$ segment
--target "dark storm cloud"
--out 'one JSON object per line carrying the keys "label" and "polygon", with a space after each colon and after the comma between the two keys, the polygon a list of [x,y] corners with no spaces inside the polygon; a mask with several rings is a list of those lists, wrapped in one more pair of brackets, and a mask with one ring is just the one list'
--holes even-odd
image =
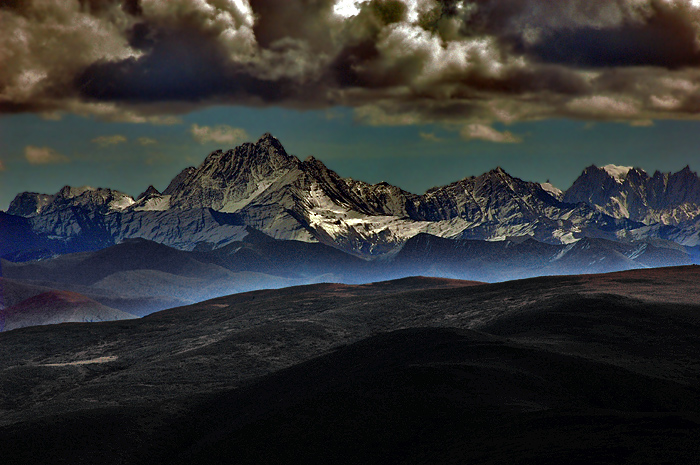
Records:
{"label": "dark storm cloud", "polygon": [[17,9],[21,6],[22,0],[0,0],[0,9]]}
{"label": "dark storm cloud", "polygon": [[526,51],[548,62],[591,68],[606,67],[654,66],[672,69],[700,65],[700,51],[695,43],[698,31],[690,19],[664,7],[654,7],[652,15],[643,22],[626,22],[618,26],[599,28],[588,26],[575,29],[559,29],[546,32],[538,43],[530,47],[525,46]]}
{"label": "dark storm cloud", "polygon": [[280,2],[279,0],[251,0],[250,4],[253,12],[257,18],[253,30],[258,43],[262,48],[268,48],[282,40],[289,39],[307,41],[316,41],[317,46],[331,45],[331,36],[326,20],[331,13],[334,4],[333,0],[309,0]]}
{"label": "dark storm cloud", "polygon": [[82,9],[86,9],[92,14],[98,15],[107,12],[116,5],[120,5],[123,11],[134,16],[138,16],[143,13],[140,4],[140,0],[78,0]]}
{"label": "dark storm cloud", "polygon": [[60,0],[33,2],[0,1],[0,112],[65,111],[123,120],[148,121],[138,116],[187,111],[209,104],[274,105],[305,108],[338,105],[355,106],[358,119],[373,124],[409,124],[425,121],[503,122],[554,117],[645,121],[651,118],[696,118],[700,95],[700,9],[689,0],[375,0],[356,2],[349,0],[127,0]]}
{"label": "dark storm cloud", "polygon": [[[182,28],[183,29],[142,34],[140,38],[134,39],[134,33],[130,42],[147,53],[137,58],[132,57],[119,61],[98,62],[89,66],[77,76],[75,84],[83,97],[94,100],[134,102],[186,101],[199,101],[221,96],[241,97],[256,97],[265,102],[278,101],[292,94],[292,83],[287,79],[263,80],[246,71],[245,66],[228,60],[226,49],[219,43],[196,29]],[[134,26],[135,31],[149,30],[142,22]]]}

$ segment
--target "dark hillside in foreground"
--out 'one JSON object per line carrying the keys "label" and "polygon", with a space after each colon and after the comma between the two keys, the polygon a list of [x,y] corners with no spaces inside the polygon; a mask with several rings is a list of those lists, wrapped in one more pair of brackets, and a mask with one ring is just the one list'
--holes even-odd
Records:
{"label": "dark hillside in foreground", "polygon": [[324,284],[238,294],[154,314],[142,319],[84,325],[76,324],[27,328],[0,334],[0,349],[5,356],[0,362],[0,434],[10,447],[2,452],[7,463],[43,463],[48,456],[70,463],[277,463],[325,461],[331,463],[693,463],[700,438],[700,342],[699,267],[680,267],[585,276],[548,277],[494,284],[482,284],[418,278],[359,286]]}
{"label": "dark hillside in foreground", "polygon": [[478,332],[443,329],[416,328],[376,336],[341,349],[336,352],[266,378],[248,388],[218,395],[187,413],[189,417],[201,420],[182,438],[183,445],[195,430],[202,439],[173,455],[174,463],[228,463],[233,455],[238,463],[285,462],[346,463],[511,463],[584,463],[587,445],[597,448],[588,458],[599,462],[678,463],[693,459],[695,453],[678,446],[677,442],[688,444],[700,435],[699,390],[634,373],[609,365],[509,341]]}
{"label": "dark hillside in foreground", "polygon": [[[416,328],[375,336],[297,366],[266,377],[246,387],[210,396],[165,422],[167,404],[139,412],[134,409],[102,409],[49,421],[41,442],[30,449],[35,458],[50,455],[80,461],[80,457],[100,458],[100,462],[115,463],[116,456],[131,463],[221,464],[234,463],[463,463],[590,463],[691,463],[695,452],[687,447],[700,437],[699,391],[692,387],[631,372],[610,365],[510,341],[478,332],[448,329]],[[135,421],[163,421],[146,439],[133,433],[123,414]],[[32,444],[21,438],[39,425],[22,425],[10,436],[15,444]],[[94,439],[83,444],[78,458],[73,443],[76,436]]]}

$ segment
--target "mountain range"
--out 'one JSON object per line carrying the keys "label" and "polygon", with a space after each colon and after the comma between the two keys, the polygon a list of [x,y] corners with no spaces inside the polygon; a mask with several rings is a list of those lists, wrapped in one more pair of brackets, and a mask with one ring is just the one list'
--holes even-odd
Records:
{"label": "mountain range", "polygon": [[279,141],[267,133],[257,142],[210,154],[199,167],[182,170],[162,193],[151,185],[137,198],[111,189],[67,186],[55,194],[21,193],[0,217],[0,434],[4,438],[3,463],[125,463],[465,463],[695,463],[700,435],[698,332],[700,257],[698,176],[686,168],[678,173],[646,175],[642,170],[621,166],[588,167],[568,190],[517,179],[500,168],[416,195],[385,183],[372,185],[337,175],[315,158],[299,159],[286,153]]}
{"label": "mountain range", "polygon": [[433,188],[418,196],[386,183],[370,184],[349,178],[343,178],[312,156],[302,161],[286,152],[279,140],[266,133],[257,142],[211,153],[198,168],[190,167],[179,173],[162,193],[151,186],[136,198],[111,189],[67,186],[53,195],[27,192],[17,195],[0,219],[1,225],[23,232],[21,240],[3,237],[1,255],[14,261],[103,248],[129,238],[140,237],[183,250],[212,249],[243,239],[252,228],[275,239],[322,243],[365,259],[388,257],[399,251],[410,238],[422,233],[449,239],[500,241],[525,236],[547,244],[570,244],[582,238],[596,238],[627,242],[664,239],[689,248],[700,245],[700,178],[687,167],[678,173],[657,173],[650,177],[641,169],[611,165],[601,168],[589,166],[566,192],[549,185],[523,181],[497,168],[478,177],[468,177],[445,186]]}
{"label": "mountain range", "polygon": [[[492,282],[546,275],[597,273],[660,266],[685,265],[693,262],[682,247],[669,248],[667,242],[658,247],[650,243],[626,243],[586,238],[571,244],[545,244],[532,239],[489,242],[464,239],[452,240],[421,233],[406,241],[402,249],[389,259],[368,261],[323,244],[271,239],[253,231],[245,239],[214,250],[184,251],[143,239],[128,239],[119,244],[96,251],[67,254],[55,258],[15,263],[0,259],[5,289],[24,285],[26,292],[5,293],[4,306],[27,305],[24,301],[44,292],[72,292],[110,308],[136,316],[142,316],[172,307],[190,304],[218,296],[264,288],[275,288],[320,282],[363,283],[415,276],[429,276]],[[84,320],[98,320],[100,315],[84,314]]]}

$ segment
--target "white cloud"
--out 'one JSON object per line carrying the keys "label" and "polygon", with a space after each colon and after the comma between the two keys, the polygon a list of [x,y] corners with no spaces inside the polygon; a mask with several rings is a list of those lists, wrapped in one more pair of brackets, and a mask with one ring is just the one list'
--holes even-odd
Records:
{"label": "white cloud", "polygon": [[360,123],[372,126],[398,126],[419,124],[422,121],[420,115],[407,111],[390,113],[380,106],[374,105],[366,105],[354,109],[354,119]]}
{"label": "white cloud", "polygon": [[523,141],[519,136],[515,135],[509,131],[500,132],[490,126],[476,123],[464,126],[460,132],[461,137],[465,140],[480,140],[498,143],[519,143]]}
{"label": "white cloud", "polygon": [[70,160],[66,157],[48,146],[40,147],[30,145],[25,147],[24,152],[25,157],[30,164],[37,165],[46,164],[65,163]]}
{"label": "white cloud", "polygon": [[[182,119],[177,115],[141,114],[142,108],[130,108],[119,106],[113,103],[109,102],[94,103],[90,102],[82,102],[78,100],[71,100],[66,105],[66,110],[73,113],[86,117],[93,116],[102,121],[122,123],[164,125],[175,125],[182,124]],[[175,111],[179,112],[184,111],[181,104],[167,111]]]}
{"label": "white cloud", "polygon": [[190,131],[194,139],[201,144],[212,142],[235,145],[250,139],[250,137],[244,129],[240,128],[235,128],[227,125],[207,126],[200,126],[197,124],[192,124]]}
{"label": "white cloud", "polygon": [[588,117],[627,118],[633,117],[639,114],[640,110],[639,104],[630,98],[620,97],[614,97],[599,95],[594,96],[578,98],[571,101],[567,106],[571,110],[578,115]]}
{"label": "white cloud", "polygon": [[420,131],[419,134],[420,138],[426,141],[433,142],[441,142],[444,140],[443,139],[439,137],[434,133],[429,133]]}
{"label": "white cloud", "polygon": [[115,134],[117,135],[104,136],[100,136],[96,138],[91,141],[92,142],[101,146],[101,147],[105,147],[113,145],[116,145],[127,142],[127,138],[123,135]]}
{"label": "white cloud", "polygon": [[140,137],[136,140],[140,145],[145,146],[157,144],[158,140],[147,137]]}

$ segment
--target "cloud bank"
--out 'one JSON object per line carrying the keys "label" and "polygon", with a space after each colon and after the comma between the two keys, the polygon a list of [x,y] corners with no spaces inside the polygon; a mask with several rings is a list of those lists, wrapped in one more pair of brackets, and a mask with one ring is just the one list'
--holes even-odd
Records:
{"label": "cloud bank", "polygon": [[460,135],[463,139],[468,141],[473,140],[480,140],[498,143],[518,143],[523,142],[521,138],[513,134],[509,131],[500,132],[489,126],[482,124],[475,123],[466,125],[460,132]]}
{"label": "cloud bank", "polygon": [[107,136],[100,136],[93,139],[90,141],[102,147],[106,147],[120,144],[125,143],[129,140],[125,136],[118,134]]}
{"label": "cloud bank", "polygon": [[33,165],[53,164],[60,163],[65,163],[69,161],[67,157],[59,153],[55,150],[49,147],[39,147],[30,145],[25,147],[24,152],[25,157],[28,162]]}
{"label": "cloud bank", "polygon": [[233,145],[239,144],[251,138],[244,129],[236,128],[226,125],[218,125],[213,127],[207,126],[201,126],[197,124],[193,124],[190,129],[190,131],[194,139],[201,144],[212,142]]}
{"label": "cloud bank", "polygon": [[0,0],[0,113],[34,112],[53,118],[59,111],[94,116],[110,120],[170,124],[178,122],[176,115],[211,105],[273,105],[301,109],[346,106],[355,108],[357,120],[369,124],[415,124],[425,122],[454,122],[462,124],[508,123],[558,117],[636,122],[658,119],[696,119],[700,109],[700,8],[695,0],[315,0],[52,0],[30,1]]}

